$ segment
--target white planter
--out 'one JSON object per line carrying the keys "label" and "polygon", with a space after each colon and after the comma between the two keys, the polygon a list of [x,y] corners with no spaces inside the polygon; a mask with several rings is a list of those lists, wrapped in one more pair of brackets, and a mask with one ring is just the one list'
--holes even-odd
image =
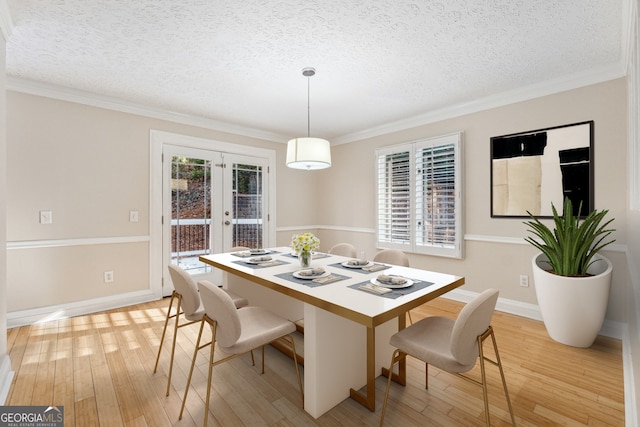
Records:
{"label": "white planter", "polygon": [[611,281],[612,265],[608,259],[600,255],[595,255],[594,259],[601,259],[591,265],[587,272],[594,276],[584,277],[570,277],[560,276],[547,272],[549,265],[541,261],[546,260],[543,254],[539,252],[532,260],[534,286],[545,326],[551,338],[561,343],[572,346],[586,348],[592,345],[602,326],[608,302]]}

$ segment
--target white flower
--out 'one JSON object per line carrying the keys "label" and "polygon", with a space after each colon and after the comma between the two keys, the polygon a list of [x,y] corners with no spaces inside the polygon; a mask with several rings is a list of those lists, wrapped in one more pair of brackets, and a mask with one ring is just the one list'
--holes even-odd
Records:
{"label": "white flower", "polygon": [[293,235],[292,240],[290,246],[296,253],[300,253],[302,251],[313,251],[319,248],[320,244],[320,240],[316,236],[311,233],[302,233],[304,234]]}

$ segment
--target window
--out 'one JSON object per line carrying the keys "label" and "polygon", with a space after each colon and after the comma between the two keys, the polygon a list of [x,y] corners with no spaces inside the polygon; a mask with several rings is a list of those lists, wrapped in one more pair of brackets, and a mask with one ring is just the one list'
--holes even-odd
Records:
{"label": "window", "polygon": [[458,258],[462,258],[462,189],[461,132],[450,135],[428,139],[376,150],[377,166],[377,243],[379,247],[399,249],[403,251]]}

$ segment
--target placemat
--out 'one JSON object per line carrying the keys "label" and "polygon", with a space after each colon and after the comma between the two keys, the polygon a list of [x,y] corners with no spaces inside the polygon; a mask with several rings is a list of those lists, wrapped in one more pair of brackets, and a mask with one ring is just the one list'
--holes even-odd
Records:
{"label": "placemat", "polygon": [[358,272],[364,274],[369,274],[385,270],[392,267],[392,266],[389,265],[379,264],[374,263],[374,266],[377,267],[375,271],[370,271],[364,270],[361,268],[353,268],[345,267],[340,263],[333,263],[335,264],[330,264],[331,267],[334,267],[350,271],[353,271]]}
{"label": "placemat", "polygon": [[422,281],[415,279],[409,279],[414,282],[412,286],[405,288],[397,288],[391,289],[391,292],[384,294],[379,294],[359,288],[362,286],[370,283],[370,281],[361,282],[347,287],[373,295],[381,296],[386,298],[395,299],[401,296],[410,294],[411,293],[425,288],[434,284],[432,282]]}
{"label": "placemat", "polygon": [[242,258],[256,257],[259,256],[265,256],[273,254],[279,254],[280,252],[278,251],[267,249],[270,252],[263,254],[252,254],[248,251],[243,251],[235,252],[231,253],[231,255]]}
{"label": "placemat", "polygon": [[327,283],[323,283],[315,282],[311,279],[299,279],[293,276],[291,272],[287,273],[281,273],[274,276],[285,279],[295,283],[312,287],[324,286],[324,285],[336,283],[342,280],[349,279],[350,277],[334,273],[330,273],[330,277],[335,277],[338,279]]}
{"label": "placemat", "polygon": [[235,264],[241,265],[242,266],[256,269],[261,268],[266,268],[281,265],[290,264],[289,262],[277,259],[273,259],[270,261],[266,261],[262,263],[258,264],[246,263],[248,262],[242,261],[231,261]]}

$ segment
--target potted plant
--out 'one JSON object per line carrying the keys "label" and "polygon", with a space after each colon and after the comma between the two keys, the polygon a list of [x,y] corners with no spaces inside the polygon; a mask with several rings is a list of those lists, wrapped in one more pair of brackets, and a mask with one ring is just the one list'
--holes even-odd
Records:
{"label": "potted plant", "polygon": [[535,255],[532,261],[534,285],[539,305],[545,326],[552,339],[565,344],[577,347],[588,347],[592,345],[603,323],[608,301],[611,279],[612,263],[598,252],[616,240],[605,240],[615,230],[607,228],[614,219],[604,220],[609,210],[594,210],[581,220],[581,203],[576,216],[573,212],[573,206],[570,198],[565,198],[563,215],[559,215],[552,203],[553,231],[528,211],[531,220],[525,222],[529,230],[537,239],[529,236],[524,239],[542,252]]}

